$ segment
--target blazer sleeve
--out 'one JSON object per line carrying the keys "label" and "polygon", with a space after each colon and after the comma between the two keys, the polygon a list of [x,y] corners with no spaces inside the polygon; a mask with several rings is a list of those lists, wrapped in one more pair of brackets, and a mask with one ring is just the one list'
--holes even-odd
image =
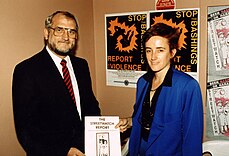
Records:
{"label": "blazer sleeve", "polygon": [[184,100],[183,117],[183,122],[182,120],[183,126],[183,155],[188,156],[193,156],[193,155],[197,156],[201,156],[202,154],[202,147],[203,127],[203,107],[201,91],[199,85],[197,81],[193,79],[194,80],[189,81],[185,88],[185,91],[183,96]]}
{"label": "blazer sleeve", "polygon": [[28,152],[28,146],[33,146],[29,135],[28,136],[29,123],[30,115],[29,104],[33,104],[31,102],[33,98],[33,90],[32,86],[33,86],[32,82],[29,77],[28,74],[24,68],[24,64],[20,64],[15,67],[15,69],[13,75],[12,92],[13,104],[13,108],[15,127],[17,136],[20,143],[26,152]]}

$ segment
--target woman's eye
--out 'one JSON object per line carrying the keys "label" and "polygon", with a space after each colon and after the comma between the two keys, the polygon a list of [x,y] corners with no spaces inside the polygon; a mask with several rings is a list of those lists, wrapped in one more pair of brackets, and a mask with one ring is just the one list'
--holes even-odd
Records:
{"label": "woman's eye", "polygon": [[160,49],[156,51],[158,52],[161,53],[159,52],[164,52],[164,49]]}
{"label": "woman's eye", "polygon": [[153,51],[149,49],[148,49],[147,48],[146,53],[149,53]]}

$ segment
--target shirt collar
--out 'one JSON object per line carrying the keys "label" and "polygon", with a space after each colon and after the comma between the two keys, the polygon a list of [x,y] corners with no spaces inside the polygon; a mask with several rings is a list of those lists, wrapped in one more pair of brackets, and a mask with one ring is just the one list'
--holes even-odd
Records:
{"label": "shirt collar", "polygon": [[164,86],[172,86],[172,79],[173,71],[171,66],[169,69],[170,70],[168,70],[164,80],[162,84]]}
{"label": "shirt collar", "polygon": [[[166,74],[166,75],[162,84],[162,86],[170,86],[171,88],[172,84],[172,79],[173,71],[173,67],[170,67]],[[150,70],[151,71],[149,71],[143,76],[145,80],[149,82],[150,84],[152,81],[153,76],[154,78],[154,72]]]}
{"label": "shirt collar", "polygon": [[[62,59],[54,54],[49,48],[50,47],[46,46],[46,49],[49,54],[57,66],[57,63],[59,65]],[[71,58],[67,55],[64,59],[68,62],[67,63],[71,62],[70,59]]]}

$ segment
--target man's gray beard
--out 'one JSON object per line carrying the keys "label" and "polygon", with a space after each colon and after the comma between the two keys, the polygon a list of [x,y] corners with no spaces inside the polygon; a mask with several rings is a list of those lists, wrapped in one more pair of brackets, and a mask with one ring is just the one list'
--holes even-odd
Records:
{"label": "man's gray beard", "polygon": [[66,52],[61,51],[56,48],[54,48],[50,45],[49,44],[50,49],[58,55],[62,56],[66,56],[72,53],[72,52],[74,48],[74,47],[70,49]]}
{"label": "man's gray beard", "polygon": [[60,51],[57,49],[52,50],[57,54],[61,56],[66,56],[70,54],[71,54],[72,50],[73,49],[69,49],[69,51],[65,52]]}
{"label": "man's gray beard", "polygon": [[45,46],[46,44],[50,49],[51,50],[55,53],[61,56],[66,56],[70,54],[74,54],[74,52],[76,48],[76,44],[74,44],[74,46],[66,52],[61,51],[56,48],[53,47],[48,41],[49,40],[44,39]]}

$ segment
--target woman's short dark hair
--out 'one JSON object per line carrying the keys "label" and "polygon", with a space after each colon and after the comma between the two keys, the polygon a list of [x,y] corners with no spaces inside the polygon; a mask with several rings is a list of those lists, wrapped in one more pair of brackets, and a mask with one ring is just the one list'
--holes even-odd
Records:
{"label": "woman's short dark hair", "polygon": [[[160,36],[168,39],[168,40],[170,51],[173,49],[178,49],[178,43],[181,32],[182,31],[178,28],[174,28],[166,24],[162,23],[156,23],[156,24],[152,26],[148,29],[146,31],[143,36],[142,41],[142,45],[144,50],[145,51],[145,44],[151,37],[156,36]],[[146,64],[147,71],[151,71],[147,62],[146,55],[146,54],[144,51],[143,56],[143,59]],[[171,60],[171,63],[173,63],[173,60]]]}
{"label": "woman's short dark hair", "polygon": [[152,26],[144,33],[142,41],[144,49],[145,49],[145,44],[151,37],[156,36],[160,36],[168,39],[170,50],[175,49],[179,48],[178,47],[178,42],[181,32],[179,29],[180,28],[174,28],[166,24],[162,23],[156,23],[156,24]]}

